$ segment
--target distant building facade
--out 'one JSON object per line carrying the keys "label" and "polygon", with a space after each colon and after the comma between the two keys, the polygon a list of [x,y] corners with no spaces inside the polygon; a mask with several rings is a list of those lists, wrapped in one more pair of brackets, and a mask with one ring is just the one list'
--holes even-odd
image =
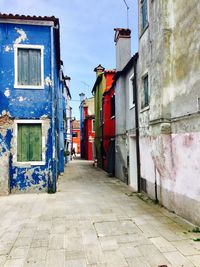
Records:
{"label": "distant building facade", "polygon": [[70,88],[70,82],[71,78],[67,76],[63,76],[64,83],[63,98],[63,104],[66,108],[64,110],[64,159],[65,163],[69,162],[70,158],[70,154],[72,150],[72,108],[70,104],[71,97]]}
{"label": "distant building facade", "polygon": [[95,124],[94,105],[94,97],[90,97],[92,98],[87,98],[83,101],[84,117],[84,159],[89,160],[93,160],[95,156],[95,147],[94,143],[95,135]]}
{"label": "distant building facade", "polygon": [[137,88],[137,71],[138,67],[137,63],[138,59],[138,53],[131,57],[131,33],[130,29],[116,28],[114,41],[116,46],[116,74],[114,78],[115,84],[115,99],[116,121],[116,131],[115,152],[116,154],[115,175],[130,186],[131,186],[134,191],[140,191],[140,187],[139,142],[139,132],[138,111]]}
{"label": "distant building facade", "polygon": [[135,66],[137,61],[137,54],[133,58],[131,55],[131,32],[129,29],[117,28],[115,31],[116,59],[116,70],[117,72],[115,78],[116,87],[115,92],[115,101],[116,123],[116,135],[115,148],[116,154],[115,175],[121,180],[130,185],[134,187],[132,181],[135,180],[135,175],[137,178],[137,167],[136,144],[136,134],[135,111],[135,88],[133,85],[134,80],[136,76],[136,70]]}
{"label": "distant building facade", "polygon": [[94,95],[95,118],[95,143],[96,155],[99,167],[104,168],[104,162],[105,152],[103,144],[103,104],[102,106],[103,100],[103,95],[106,90],[111,87],[112,83],[112,79],[115,73],[115,70],[106,70],[100,65],[93,70],[96,72],[96,80],[92,90],[92,94]]}
{"label": "distant building facade", "polygon": [[76,154],[80,154],[81,150],[80,145],[80,121],[78,120],[73,120],[72,123],[72,149],[75,149]]}
{"label": "distant building facade", "polygon": [[102,130],[103,148],[104,153],[103,156],[103,169],[107,171],[109,175],[114,176],[115,172],[115,84],[113,80],[114,74],[115,76],[115,71],[110,71],[105,74],[107,77],[108,82],[104,93],[103,94],[102,102],[103,120]]}

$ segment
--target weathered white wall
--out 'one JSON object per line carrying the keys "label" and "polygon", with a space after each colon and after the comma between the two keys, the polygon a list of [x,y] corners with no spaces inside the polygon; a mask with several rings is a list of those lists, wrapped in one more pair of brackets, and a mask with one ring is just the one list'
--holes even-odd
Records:
{"label": "weathered white wall", "polygon": [[[127,161],[127,146],[126,123],[126,100],[127,96],[126,87],[126,80],[123,75],[121,75],[116,82],[115,95],[115,109],[116,127],[115,150],[115,176],[122,180],[122,181],[127,182],[128,178]],[[131,41],[129,36],[129,38],[121,36],[116,40],[116,71],[122,71],[123,69],[131,58]]]}
{"label": "weathered white wall", "polygon": [[131,55],[130,53],[131,51],[131,43],[130,38],[122,38],[120,37],[116,43],[116,69],[117,71],[121,71],[123,69],[130,59]]}
{"label": "weathered white wall", "polygon": [[150,104],[148,110],[142,110],[140,104],[140,145],[141,167],[141,175],[147,182],[147,192],[151,197],[155,197],[154,183],[156,178],[158,185],[158,196],[161,203],[172,210],[195,223],[200,223],[200,185],[199,181],[200,165],[200,115],[198,112],[198,99],[200,96],[199,86],[200,82],[200,45],[199,47],[200,33],[199,29],[200,21],[200,5],[198,0],[188,1],[186,0],[164,1],[149,1],[149,26],[139,40],[139,75],[138,79],[139,93],[139,103],[141,103],[143,95],[142,75],[148,71],[149,76],[150,94]]}
{"label": "weathered white wall", "polygon": [[116,84],[115,95],[115,109],[116,125],[116,129],[115,150],[116,154],[115,175],[120,179],[126,182],[127,178],[125,169],[127,169],[127,160],[126,139],[126,105],[125,107],[126,101],[126,97],[124,85],[124,81],[123,77],[121,77],[117,80]]}
{"label": "weathered white wall", "polygon": [[129,83],[130,77],[133,75],[134,71],[133,65],[132,67],[124,76],[124,85],[125,99],[126,117],[125,122],[126,120],[126,131],[136,130],[135,129],[135,106],[133,106],[130,110],[129,101],[130,97],[129,92],[130,94],[129,88],[130,84]]}

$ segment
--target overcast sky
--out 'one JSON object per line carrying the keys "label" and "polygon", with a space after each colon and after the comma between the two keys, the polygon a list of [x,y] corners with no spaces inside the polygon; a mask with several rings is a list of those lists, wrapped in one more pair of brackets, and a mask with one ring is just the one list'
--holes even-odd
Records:
{"label": "overcast sky", "polygon": [[[7,13],[29,15],[54,16],[59,18],[61,30],[61,56],[64,63],[64,68],[65,74],[71,77],[71,82],[70,89],[72,96],[73,115],[79,120],[79,93],[84,92],[88,98],[91,96],[91,90],[95,81],[95,74],[93,70],[99,63],[107,69],[115,68],[115,60],[114,27],[127,28],[127,14],[126,7],[123,0],[103,0],[99,1],[91,0],[0,0],[1,13]],[[129,27],[132,31],[132,55],[137,51],[138,38],[137,35],[137,0],[125,0],[129,6]]]}

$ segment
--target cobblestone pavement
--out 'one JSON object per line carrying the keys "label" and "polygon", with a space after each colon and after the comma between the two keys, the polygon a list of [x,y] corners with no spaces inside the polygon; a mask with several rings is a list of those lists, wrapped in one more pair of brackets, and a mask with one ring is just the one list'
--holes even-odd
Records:
{"label": "cobblestone pavement", "polygon": [[171,267],[200,267],[200,242],[196,242],[192,239],[200,237],[200,233],[189,232],[193,227],[177,216],[156,205],[144,201],[132,194],[128,187],[116,179],[107,177],[105,173],[97,168],[93,168],[91,162],[75,160],[66,167],[65,173],[60,179],[58,185],[58,192],[54,194],[38,194],[12,195],[0,198],[0,266],[9,267],[28,266],[47,267],[128,267],[157,267],[161,265]]}

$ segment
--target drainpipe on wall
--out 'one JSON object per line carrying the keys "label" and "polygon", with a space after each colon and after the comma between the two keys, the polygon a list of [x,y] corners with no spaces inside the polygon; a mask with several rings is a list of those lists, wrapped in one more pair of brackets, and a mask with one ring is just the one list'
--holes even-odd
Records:
{"label": "drainpipe on wall", "polygon": [[159,201],[158,200],[157,187],[157,177],[156,170],[156,166],[154,166],[155,178],[155,202],[158,203]]}
{"label": "drainpipe on wall", "polygon": [[135,89],[135,116],[136,134],[136,147],[137,165],[137,178],[138,188],[138,192],[141,192],[141,182],[140,165],[140,154],[139,137],[139,125],[138,108],[138,95],[137,78],[137,64],[138,54],[135,55],[136,59],[134,61],[134,76],[133,85]]}

